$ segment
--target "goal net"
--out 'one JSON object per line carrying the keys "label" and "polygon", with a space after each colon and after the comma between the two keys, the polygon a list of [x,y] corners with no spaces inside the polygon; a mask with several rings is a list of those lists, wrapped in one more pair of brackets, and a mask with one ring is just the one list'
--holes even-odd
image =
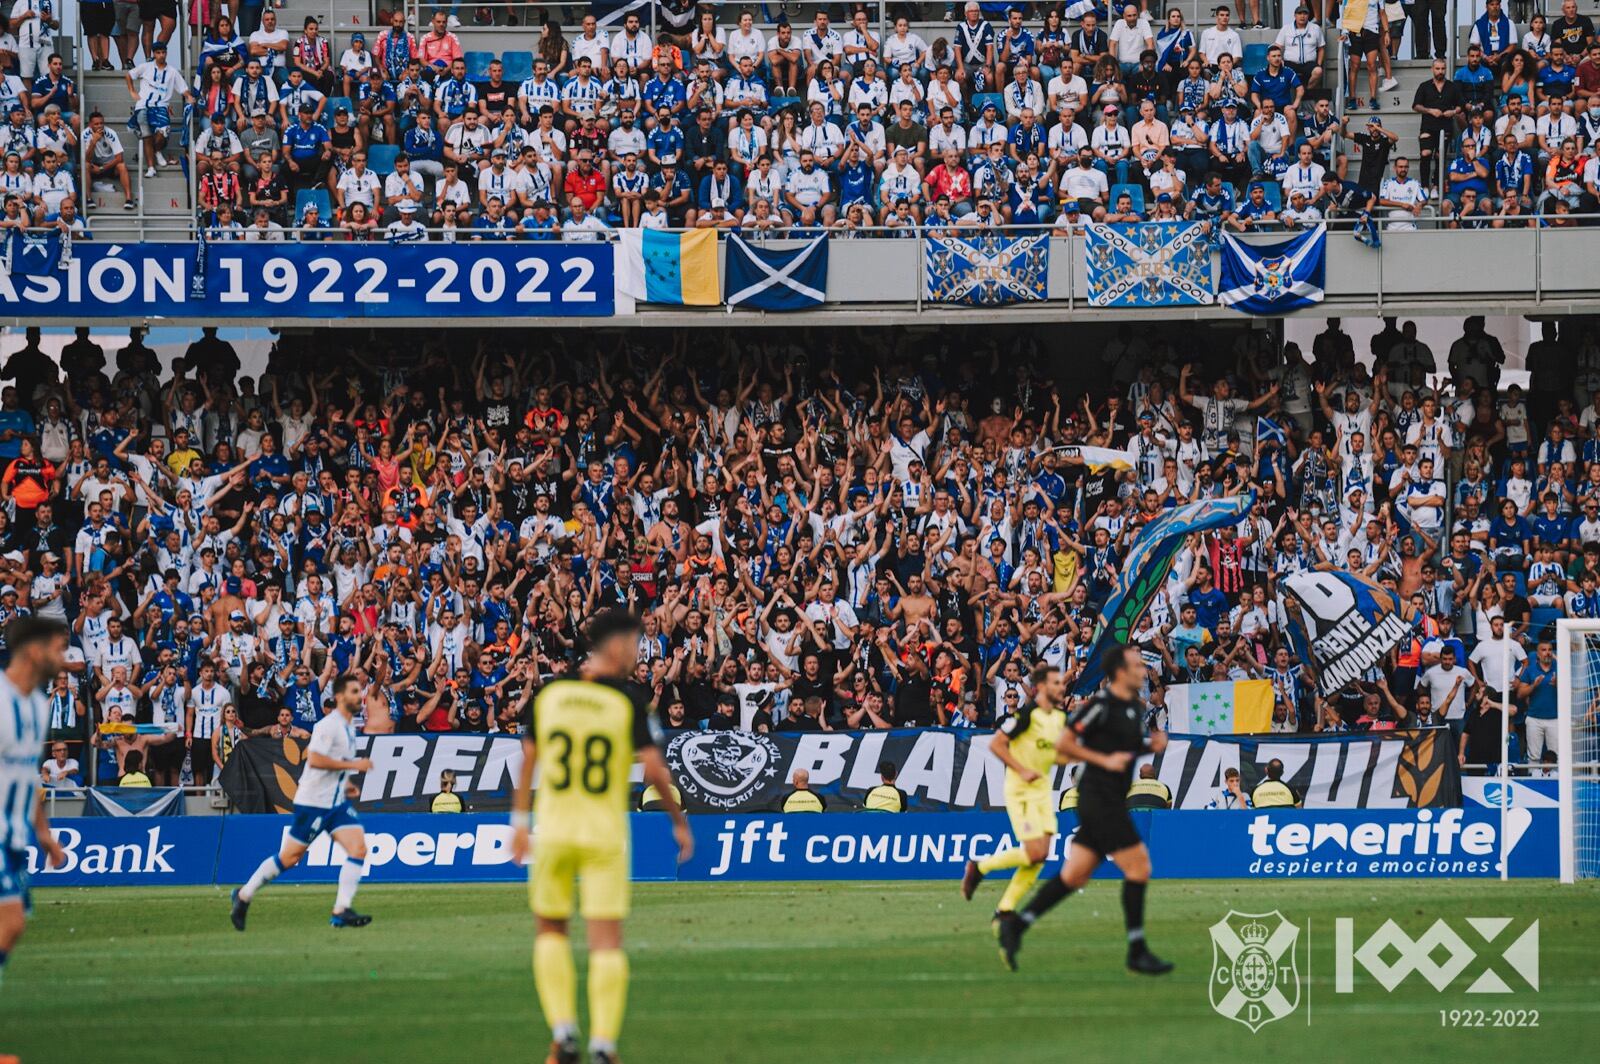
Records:
{"label": "goal net", "polygon": [[1560,881],[1600,877],[1600,620],[1558,620],[1556,634],[1558,709],[1556,737],[1556,767],[1560,807]]}

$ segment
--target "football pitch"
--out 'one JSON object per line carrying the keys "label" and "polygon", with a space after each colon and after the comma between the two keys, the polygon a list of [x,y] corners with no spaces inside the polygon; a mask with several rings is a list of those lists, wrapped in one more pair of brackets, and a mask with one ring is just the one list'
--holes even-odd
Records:
{"label": "football pitch", "polygon": [[[633,983],[621,1055],[628,1064],[900,1062],[1217,1061],[1236,1059],[1463,1061],[1592,1059],[1600,1033],[1600,885],[1466,881],[1157,881],[1150,892],[1148,931],[1153,948],[1179,965],[1175,974],[1155,981],[1125,973],[1118,884],[1099,881],[1061,905],[1027,937],[1018,974],[1002,970],[987,923],[1001,884],[987,882],[973,903],[962,902],[955,883],[747,884],[638,884],[628,934]],[[0,984],[0,1050],[31,1064],[205,1060],[244,1062],[538,1062],[548,1045],[530,976],[531,924],[521,886],[371,886],[357,900],[376,920],[364,930],[333,930],[326,922],[332,886],[282,886],[258,896],[246,935],[232,931],[224,889],[41,889],[30,929]],[[1213,1011],[1211,925],[1229,913],[1275,910],[1299,925],[1300,1000],[1292,1012],[1255,1032]],[[1355,917],[1357,948],[1389,917],[1416,940],[1441,916],[1482,954],[1441,993],[1414,973],[1391,993],[1357,966],[1351,993],[1335,993],[1335,919]],[[1499,948],[1538,918],[1541,950],[1537,993],[1467,928],[1466,917],[1511,917]],[[1469,995],[1465,989],[1491,963],[1517,992]],[[1484,1026],[1443,1026],[1441,1010],[1469,1010],[1454,1021]]]}

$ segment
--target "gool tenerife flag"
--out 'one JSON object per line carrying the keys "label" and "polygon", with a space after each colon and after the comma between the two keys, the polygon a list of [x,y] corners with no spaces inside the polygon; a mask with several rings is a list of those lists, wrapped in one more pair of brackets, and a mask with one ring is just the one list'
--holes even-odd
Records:
{"label": "gool tenerife flag", "polygon": [[1266,733],[1270,730],[1274,698],[1271,680],[1250,680],[1170,685],[1166,690],[1167,730],[1175,734],[1205,735]]}
{"label": "gool tenerife flag", "polygon": [[1323,301],[1326,269],[1326,227],[1319,226],[1291,239],[1267,244],[1249,244],[1228,233],[1223,233],[1220,250],[1221,266],[1217,300],[1220,304],[1249,314],[1282,315]]}
{"label": "gool tenerife flag", "polygon": [[717,255],[717,233],[710,229],[684,233],[623,228],[619,233],[616,268],[618,295],[638,301],[670,305],[715,306],[721,303]]}

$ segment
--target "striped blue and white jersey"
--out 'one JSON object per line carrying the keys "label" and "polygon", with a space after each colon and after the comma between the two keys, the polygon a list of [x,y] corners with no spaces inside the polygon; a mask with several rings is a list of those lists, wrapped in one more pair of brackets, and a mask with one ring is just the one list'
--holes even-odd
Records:
{"label": "striped blue and white jersey", "polygon": [[34,803],[41,784],[39,771],[50,714],[49,700],[41,690],[25,694],[17,689],[8,676],[0,674],[0,850],[21,850],[34,843],[33,826]]}

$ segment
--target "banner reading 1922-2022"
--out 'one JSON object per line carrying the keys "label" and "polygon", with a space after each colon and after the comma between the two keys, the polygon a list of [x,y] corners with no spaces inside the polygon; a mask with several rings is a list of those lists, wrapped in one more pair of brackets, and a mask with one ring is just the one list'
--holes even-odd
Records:
{"label": "banner reading 1922-2022", "polygon": [[[912,811],[994,810],[1003,808],[1004,765],[988,750],[989,732],[931,728],[887,731],[759,734],[750,732],[685,730],[667,733],[664,754],[688,810],[704,813],[760,813],[778,808],[796,771],[804,770],[831,811],[859,809],[868,790],[879,783],[879,764],[892,761]],[[1268,762],[1282,761],[1285,780],[1303,796],[1306,808],[1394,809],[1460,806],[1463,798],[1453,733],[1444,728],[1317,737],[1265,735],[1174,736],[1164,754],[1153,761],[1159,778],[1170,788],[1176,809],[1204,809],[1222,794],[1226,770],[1237,769],[1247,792],[1261,780]],[[521,756],[521,741],[511,735],[364,735],[357,744],[375,766],[361,777],[360,805],[367,810],[412,811],[428,808],[444,770],[456,773],[456,791],[471,810],[505,809]],[[221,784],[244,812],[288,812],[303,759],[296,741],[253,740],[240,745],[224,768]],[[1058,789],[1069,785],[1060,769],[1051,783]]]}
{"label": "banner reading 1922-2022", "polygon": [[130,317],[224,320],[232,318],[437,318],[511,316],[611,316],[615,310],[613,250],[609,245],[562,242],[381,244],[215,241],[204,243],[79,243],[73,246],[68,257],[34,273],[24,273],[19,259],[0,272],[0,317],[81,318]]}

